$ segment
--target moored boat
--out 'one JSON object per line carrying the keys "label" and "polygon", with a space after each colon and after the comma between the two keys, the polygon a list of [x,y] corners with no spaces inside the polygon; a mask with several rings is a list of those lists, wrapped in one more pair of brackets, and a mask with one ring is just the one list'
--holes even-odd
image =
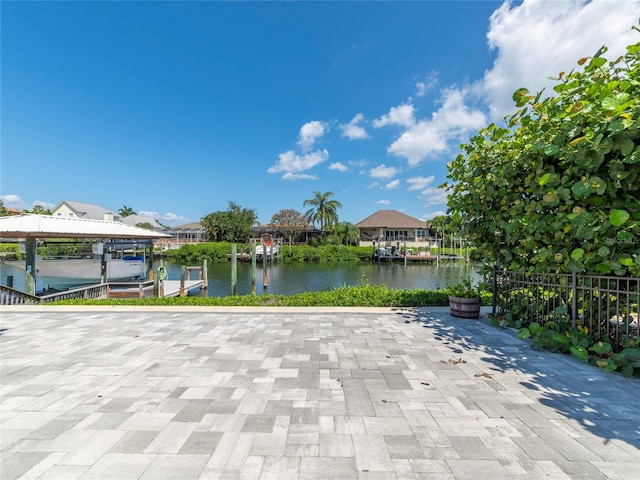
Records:
{"label": "moored boat", "polygon": [[280,249],[280,245],[276,244],[267,244],[263,245],[256,245],[256,257],[261,258],[265,253],[269,259],[272,256],[278,256]]}
{"label": "moored boat", "polygon": [[[54,259],[36,258],[36,274],[41,280],[52,288],[58,290],[64,290],[84,285],[101,283],[101,260],[97,258],[84,258]],[[145,261],[143,256],[130,256],[122,258],[106,260],[107,282],[124,281],[145,278]]]}

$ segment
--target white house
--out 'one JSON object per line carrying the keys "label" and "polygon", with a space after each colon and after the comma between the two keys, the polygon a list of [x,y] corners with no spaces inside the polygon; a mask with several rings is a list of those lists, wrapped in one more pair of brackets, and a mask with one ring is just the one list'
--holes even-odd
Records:
{"label": "white house", "polygon": [[66,200],[64,200],[52,209],[52,216],[56,217],[71,218],[77,218],[110,221],[120,221],[121,219],[119,215],[98,205]]}

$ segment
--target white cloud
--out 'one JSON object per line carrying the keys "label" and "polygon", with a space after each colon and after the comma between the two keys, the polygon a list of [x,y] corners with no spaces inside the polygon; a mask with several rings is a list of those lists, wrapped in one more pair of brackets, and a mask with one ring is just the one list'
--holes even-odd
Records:
{"label": "white cloud", "polygon": [[400,180],[396,179],[388,183],[385,187],[385,189],[390,190],[394,189],[399,187],[400,183]]}
{"label": "white cloud", "polygon": [[370,189],[375,188],[379,186],[380,185],[379,182],[372,182],[371,184],[367,185],[367,187],[365,188]]}
{"label": "white cloud", "polygon": [[524,0],[521,4],[515,6],[507,0],[492,14],[487,38],[490,47],[497,50],[497,57],[491,70],[485,73],[483,86],[493,119],[500,119],[516,109],[512,99],[513,91],[525,86],[534,94],[546,87],[545,96],[554,95],[550,86],[557,83],[547,77],[557,77],[561,71],[567,72],[579,68],[576,63],[579,58],[593,55],[605,44],[609,49],[604,57],[612,61],[624,53],[627,45],[637,42],[638,34],[630,29],[640,16],[640,3],[636,0],[577,0],[555,1]]}
{"label": "white cloud", "polygon": [[375,128],[379,128],[390,125],[402,126],[407,128],[411,127],[415,124],[414,111],[413,105],[409,104],[403,104],[396,107],[392,107],[389,111],[389,113],[381,116],[373,121],[373,125]]}
{"label": "white cloud", "polygon": [[180,222],[188,220],[186,217],[174,213],[168,212],[163,215],[161,219],[164,221],[171,222]]}
{"label": "white cloud", "polygon": [[39,200],[35,200],[32,205],[35,206],[40,206],[44,208],[45,209],[52,209],[58,204],[54,204],[49,202]]}
{"label": "white cloud", "polygon": [[412,177],[406,180],[410,187],[406,190],[423,190],[434,181],[435,177],[433,175],[428,177]]}
{"label": "white cloud", "polygon": [[364,128],[359,123],[364,120],[364,115],[361,113],[357,113],[354,117],[349,123],[340,125],[342,132],[343,137],[346,137],[352,140],[357,139],[365,139],[369,138],[369,136]]}
{"label": "white cloud", "polygon": [[426,220],[427,221],[439,216],[446,215],[446,212],[442,211],[437,211],[429,213],[428,213],[424,216],[424,220]]}
{"label": "white cloud", "polygon": [[0,198],[2,200],[5,207],[21,210],[27,208],[27,204],[24,202],[20,196],[13,194],[8,194],[6,195],[1,195]]}
{"label": "white cloud", "polygon": [[486,116],[479,110],[469,108],[464,101],[471,96],[471,89],[450,88],[443,91],[441,107],[433,113],[431,119],[424,119],[417,122],[408,129],[395,141],[387,148],[388,153],[407,159],[410,166],[415,166],[430,155],[447,151],[451,148],[450,143],[455,140],[458,142],[470,133],[476,131],[486,125]]}
{"label": "white cloud", "polygon": [[329,154],[326,149],[316,151],[302,155],[297,154],[293,151],[288,151],[279,155],[279,159],[276,164],[267,169],[268,173],[275,173],[284,172],[283,179],[289,179],[316,178],[315,176],[303,175],[300,173],[310,169],[328,159]]}
{"label": "white cloud", "polygon": [[431,72],[428,77],[425,78],[424,81],[416,82],[416,92],[415,94],[417,97],[424,96],[426,93],[437,85],[437,72]]}
{"label": "white cloud", "polygon": [[435,205],[447,205],[447,192],[445,189],[435,188],[427,188],[420,193],[419,198],[426,200],[423,206],[427,207]]}
{"label": "white cloud", "polygon": [[369,173],[372,178],[390,178],[397,174],[398,170],[394,167],[386,167],[383,163],[379,166],[371,169]]}
{"label": "white cloud", "polygon": [[328,127],[328,125],[319,121],[310,121],[301,127],[298,139],[298,144],[303,152],[308,152],[313,146],[316,141],[325,134]]}
{"label": "white cloud", "polygon": [[329,167],[330,170],[336,170],[341,172],[345,172],[348,171],[348,167],[343,164],[340,162],[336,162],[329,165]]}
{"label": "white cloud", "polygon": [[311,179],[315,179],[319,178],[315,175],[305,174],[298,174],[290,172],[286,172],[282,177],[283,180],[292,180]]}
{"label": "white cloud", "polygon": [[352,160],[348,161],[348,163],[350,166],[359,167],[363,167],[367,165],[369,163],[368,160],[364,159],[362,160]]}
{"label": "white cloud", "polygon": [[160,218],[160,214],[158,212],[154,211],[140,211],[139,210],[138,215],[146,217],[154,218],[155,219]]}
{"label": "white cloud", "polygon": [[376,201],[375,204],[383,205],[387,206],[391,204],[390,200],[386,199],[383,199]]}

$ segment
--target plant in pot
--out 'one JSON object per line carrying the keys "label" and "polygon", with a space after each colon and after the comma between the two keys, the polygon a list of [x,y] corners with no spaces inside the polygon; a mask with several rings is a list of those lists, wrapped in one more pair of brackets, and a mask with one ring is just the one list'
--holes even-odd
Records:
{"label": "plant in pot", "polygon": [[448,288],[448,295],[451,315],[460,318],[469,318],[474,319],[479,318],[481,302],[481,285],[474,286],[469,278],[455,285]]}

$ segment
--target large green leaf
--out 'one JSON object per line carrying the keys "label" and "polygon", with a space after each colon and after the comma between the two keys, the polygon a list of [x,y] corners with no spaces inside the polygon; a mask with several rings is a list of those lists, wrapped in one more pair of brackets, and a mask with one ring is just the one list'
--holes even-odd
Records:
{"label": "large green leaf", "polygon": [[602,355],[610,353],[612,349],[611,344],[607,343],[609,342],[604,342],[600,341],[595,344],[591,347],[590,346],[589,350],[592,351],[597,354]]}
{"label": "large green leaf", "polygon": [[556,155],[559,151],[560,150],[558,146],[556,145],[550,144],[552,145],[547,145],[544,150],[544,152],[547,156],[551,156]]}
{"label": "large green leaf", "polygon": [[542,186],[546,185],[549,181],[551,177],[552,174],[550,173],[546,173],[540,178],[539,182],[538,182],[540,186]]}
{"label": "large green leaf", "polygon": [[624,210],[614,209],[609,212],[609,219],[610,223],[614,226],[620,226],[626,222],[630,217],[629,213]]}
{"label": "large green leaf", "polygon": [[575,345],[571,345],[570,350],[571,354],[578,358],[582,360],[586,360],[588,357],[588,351],[584,348],[580,346]]}
{"label": "large green leaf", "polygon": [[579,260],[583,258],[585,252],[584,251],[582,248],[577,248],[573,250],[571,254],[571,258],[574,260]]}
{"label": "large green leaf", "polygon": [[634,141],[629,138],[625,138],[622,143],[620,147],[620,150],[621,154],[626,156],[630,154],[633,150],[635,147]]}

